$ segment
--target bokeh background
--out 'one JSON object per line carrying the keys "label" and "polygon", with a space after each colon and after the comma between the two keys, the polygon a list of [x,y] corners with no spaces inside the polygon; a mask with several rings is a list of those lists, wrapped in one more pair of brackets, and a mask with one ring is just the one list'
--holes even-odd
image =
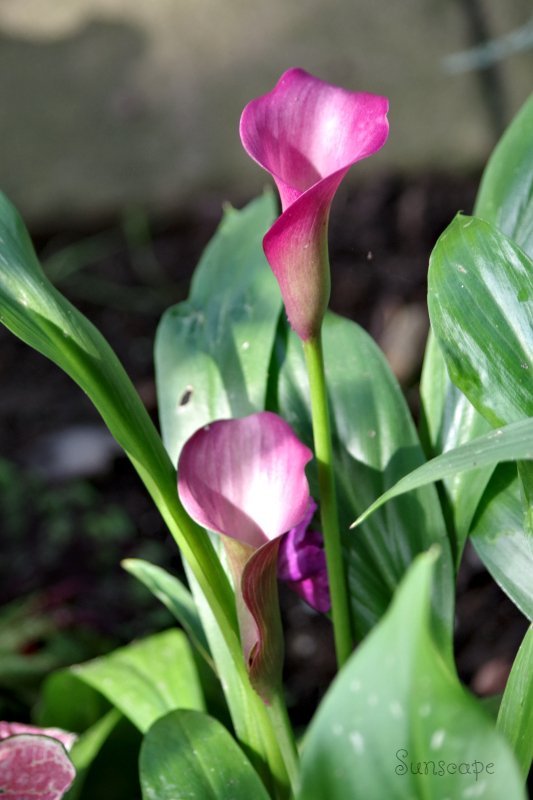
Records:
{"label": "bokeh background", "polygon": [[[166,307],[185,298],[192,269],[220,219],[223,201],[239,206],[263,189],[268,177],[244,155],[238,136],[238,119],[246,101],[270,89],[284,69],[298,65],[333,83],[390,97],[390,140],[378,156],[356,166],[335,201],[331,224],[334,309],[358,320],[379,340],[417,414],[417,384],[428,325],[425,302],[427,262],[436,238],[458,210],[471,211],[482,167],[502,131],[533,88],[533,18],[530,0],[407,0],[397,2],[354,0],[151,0],[0,0],[0,186],[24,215],[48,275],[101,329],[124,362],[150,412],[157,417],[151,348],[158,320]],[[107,434],[90,404],[58,370],[0,329],[0,718],[27,720],[43,677],[55,667],[93,656],[138,636],[171,624],[170,618],[119,566],[121,557],[138,556],[179,571],[179,557],[136,477]],[[459,581],[457,651],[462,678],[480,695],[501,691],[526,624],[468,550]],[[305,722],[332,672],[328,624],[284,594],[287,635],[287,681],[294,720]]]}

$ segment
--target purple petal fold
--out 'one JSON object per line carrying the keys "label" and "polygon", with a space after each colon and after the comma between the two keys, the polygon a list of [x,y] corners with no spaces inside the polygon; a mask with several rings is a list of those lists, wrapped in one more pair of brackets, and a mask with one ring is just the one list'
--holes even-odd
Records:
{"label": "purple petal fold", "polygon": [[300,69],[291,69],[284,73],[272,91],[250,102],[243,111],[240,124],[240,134],[244,148],[251,157],[273,176],[280,194],[283,213],[264,238],[265,255],[278,281],[290,323],[299,336],[305,340],[317,334],[329,300],[330,284],[327,245],[327,230],[331,203],[342,178],[354,163],[373,154],[382,147],[388,136],[387,99],[373,94],[348,91],[320,80]]}
{"label": "purple petal fold", "polygon": [[320,612],[325,613],[330,610],[331,604],[323,537],[321,533],[308,527],[316,510],[316,505],[312,499],[305,518],[282,538],[279,549],[278,564],[278,578],[284,582],[313,608]]}
{"label": "purple petal fold", "polygon": [[217,421],[197,431],[185,444],[178,465],[178,490],[182,503],[191,517],[205,527],[257,548],[281,535],[296,525],[304,516],[309,500],[309,489],[304,469],[307,463],[312,457],[312,452],[299,441],[288,424],[274,413],[261,412],[239,419]]}

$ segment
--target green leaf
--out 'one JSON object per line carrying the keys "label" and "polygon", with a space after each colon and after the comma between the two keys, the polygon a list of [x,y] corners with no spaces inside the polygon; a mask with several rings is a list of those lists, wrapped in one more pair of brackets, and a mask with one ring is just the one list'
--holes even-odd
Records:
{"label": "green leaf", "polygon": [[122,566],[148,588],[156,598],[160,600],[175,617],[187,633],[192,642],[206,661],[212,664],[209,648],[195,602],[190,592],[180,580],[160,567],[140,559],[130,559],[122,560]]}
{"label": "green leaf", "polygon": [[[249,204],[241,211],[227,211],[220,227],[203,255],[194,277],[189,300],[171,309],[164,315],[157,333],[155,353],[156,374],[161,427],[166,448],[175,464],[184,441],[199,427],[217,418],[246,414],[263,409],[266,401],[269,365],[281,306],[280,291],[262,252],[262,238],[276,216],[273,194],[268,193]],[[264,705],[249,683],[242,659],[238,665],[227,646],[211,608],[199,591],[196,579],[186,567],[190,586],[226,698],[236,732],[241,742],[251,748],[249,754],[257,767],[262,768],[251,751],[267,756],[271,765],[280,761],[279,744],[266,733],[271,730]]]}
{"label": "green leaf", "polygon": [[162,718],[151,727],[144,739],[140,757],[140,769],[143,800],[176,800],[181,797],[193,800],[267,800],[269,796],[252,766],[226,729],[216,720],[204,714],[193,711],[176,711]]}
{"label": "green leaf", "polygon": [[359,525],[389,500],[428,484],[454,476],[465,471],[480,470],[489,465],[494,465],[501,462],[533,459],[533,418],[528,418],[504,427],[495,429],[484,435],[433,459],[405,476],[379,497],[351,526]]}
{"label": "green leaf", "polygon": [[36,710],[34,723],[42,727],[59,727],[77,733],[82,733],[97,723],[111,709],[111,704],[100,693],[90,686],[83,683],[68,669],[62,669],[50,675],[45,681],[41,690],[39,703]]}
{"label": "green leaf", "polygon": [[441,657],[431,637],[429,628],[430,582],[435,554],[429,553],[418,558],[402,583],[387,614],[347,663],[324,698],[306,736],[302,758],[302,784],[299,800],[402,800],[482,797],[488,800],[499,800],[503,797],[525,800],[520,774],[509,747],[479,703],[463,689],[453,671]]}
{"label": "green leaf", "polygon": [[73,674],[102,694],[132,722],[141,732],[145,732],[158,718],[177,708],[204,709],[203,698],[189,644],[185,635],[179,630],[169,630],[119,649],[108,655],[71,668]]}
{"label": "green leaf", "polygon": [[502,700],[498,717],[498,728],[506,737],[512,746],[521,769],[524,780],[526,780],[533,760],[533,626],[529,626],[513,665]]}
{"label": "green leaf", "polygon": [[432,325],[444,355],[451,378],[477,409],[493,425],[500,425],[533,415],[532,375],[533,371],[533,287],[531,279],[533,264],[524,252],[491,225],[479,219],[458,216],[439,239],[430,259],[428,303]]}
{"label": "green leaf", "polygon": [[[431,332],[426,350],[420,388],[422,408],[422,436],[428,454],[434,457],[447,452],[490,431],[490,425],[474,408],[462,392],[450,381],[443,356],[434,336]],[[453,474],[448,478],[443,478],[453,523],[450,527],[450,534],[455,560],[456,569],[459,568],[465,543],[476,508],[494,468],[492,464],[488,466],[472,471]]]}
{"label": "green leaf", "polygon": [[70,756],[76,770],[76,776],[73,784],[64,800],[76,800],[81,795],[86,778],[93,762],[100,752],[106,741],[122,716],[116,709],[112,709],[81,735],[74,744]]}
{"label": "green leaf", "polygon": [[132,461],[184,554],[209,602],[234,659],[241,658],[233,599],[229,583],[206,534],[188,518],[178,499],[174,469],[150,418],[117,357],[95,327],[61,295],[47,279],[35,255],[29,236],[19,215],[4,195],[0,194],[0,321],[24,341],[60,366],[88,395],[102,416],[112,434]]}
{"label": "green leaf", "polygon": [[157,332],[155,355],[159,409],[163,439],[172,460],[175,464],[183,444],[197,429],[215,419],[242,416],[264,408],[267,386],[268,370],[281,304],[279,288],[262,252],[262,237],[275,218],[275,204],[272,194],[268,193],[254,201],[241,211],[227,210],[219,229],[205,251],[195,273],[189,299],[168,310],[163,317]]}
{"label": "green leaf", "polygon": [[[437,495],[432,486],[394,503],[376,516],[356,536],[348,530],[353,518],[387,488],[425,460],[404,398],[380,350],[371,338],[353,322],[328,314],[323,328],[324,354],[328,382],[333,436],[334,458],[343,542],[352,606],[352,613],[358,636],[362,638],[384,613],[396,588],[415,556],[436,542],[441,544],[443,556],[439,563],[435,592],[435,609],[443,631],[450,630],[453,598],[453,566]],[[279,394],[280,411],[303,441],[312,444],[312,435],[307,377],[301,344],[295,335],[290,335],[280,373]],[[312,488],[316,490],[316,477],[311,474]]]}
{"label": "green leaf", "polygon": [[531,538],[524,530],[519,485],[514,467],[502,465],[494,474],[480,503],[471,531],[471,540],[479,556],[495,580],[522,612],[533,622],[533,551]]}
{"label": "green leaf", "polygon": [[485,170],[479,191],[474,214],[495,225],[533,257],[533,145],[531,135],[533,127],[533,94],[514,119],[494,151]]}

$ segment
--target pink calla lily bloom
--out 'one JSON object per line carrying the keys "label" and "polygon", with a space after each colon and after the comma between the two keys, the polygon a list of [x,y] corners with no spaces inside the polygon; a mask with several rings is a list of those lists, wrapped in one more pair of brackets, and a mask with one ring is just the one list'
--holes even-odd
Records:
{"label": "pink calla lily bloom", "polygon": [[388,98],[366,93],[351,92],[325,82],[300,69],[291,69],[283,74],[272,91],[250,102],[244,109],[240,123],[240,135],[245,150],[257,163],[272,175],[280,194],[282,213],[263,239],[265,254],[279,284],[290,324],[303,341],[317,336],[329,301],[330,281],[327,235],[330,207],[340,182],[353,164],[377,152],[384,144],[388,135]]}
{"label": "pink calla lily bloom", "polygon": [[[178,463],[178,489],[181,501],[191,517],[202,526],[223,535],[227,555],[235,580],[242,643],[252,682],[262,697],[268,701],[269,693],[281,674],[282,647],[281,632],[277,630],[277,593],[278,551],[282,535],[297,529],[301,537],[316,507],[310,497],[305,467],[314,454],[296,437],[289,424],[271,412],[260,412],[243,418],[217,421],[199,430],[185,443]],[[289,568],[285,570],[289,581],[301,581],[301,565],[293,576]],[[318,573],[314,563],[306,578],[313,580]]]}

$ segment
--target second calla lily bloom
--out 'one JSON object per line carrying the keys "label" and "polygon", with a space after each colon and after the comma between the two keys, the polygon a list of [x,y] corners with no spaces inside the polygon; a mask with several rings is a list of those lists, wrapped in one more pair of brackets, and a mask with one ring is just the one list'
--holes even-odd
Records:
{"label": "second calla lily bloom", "polygon": [[191,517],[201,525],[222,535],[235,584],[242,644],[252,683],[267,702],[273,688],[281,678],[282,644],[277,595],[277,568],[279,543],[282,535],[299,525],[308,515],[311,502],[305,468],[313,453],[299,440],[286,422],[271,412],[261,412],[239,419],[217,421],[197,431],[184,445],[178,464],[178,489],[181,501]]}
{"label": "second calla lily bloom", "polygon": [[291,325],[302,340],[317,336],[329,300],[330,283],[327,235],[330,207],[339,184],[352,165],[378,151],[388,137],[387,98],[366,93],[351,92],[322,81],[300,69],[291,69],[284,73],[272,91],[250,102],[243,111],[240,124],[241,139],[246,152],[272,175],[281,196],[282,214],[264,237],[263,244],[267,259],[278,281]]}

